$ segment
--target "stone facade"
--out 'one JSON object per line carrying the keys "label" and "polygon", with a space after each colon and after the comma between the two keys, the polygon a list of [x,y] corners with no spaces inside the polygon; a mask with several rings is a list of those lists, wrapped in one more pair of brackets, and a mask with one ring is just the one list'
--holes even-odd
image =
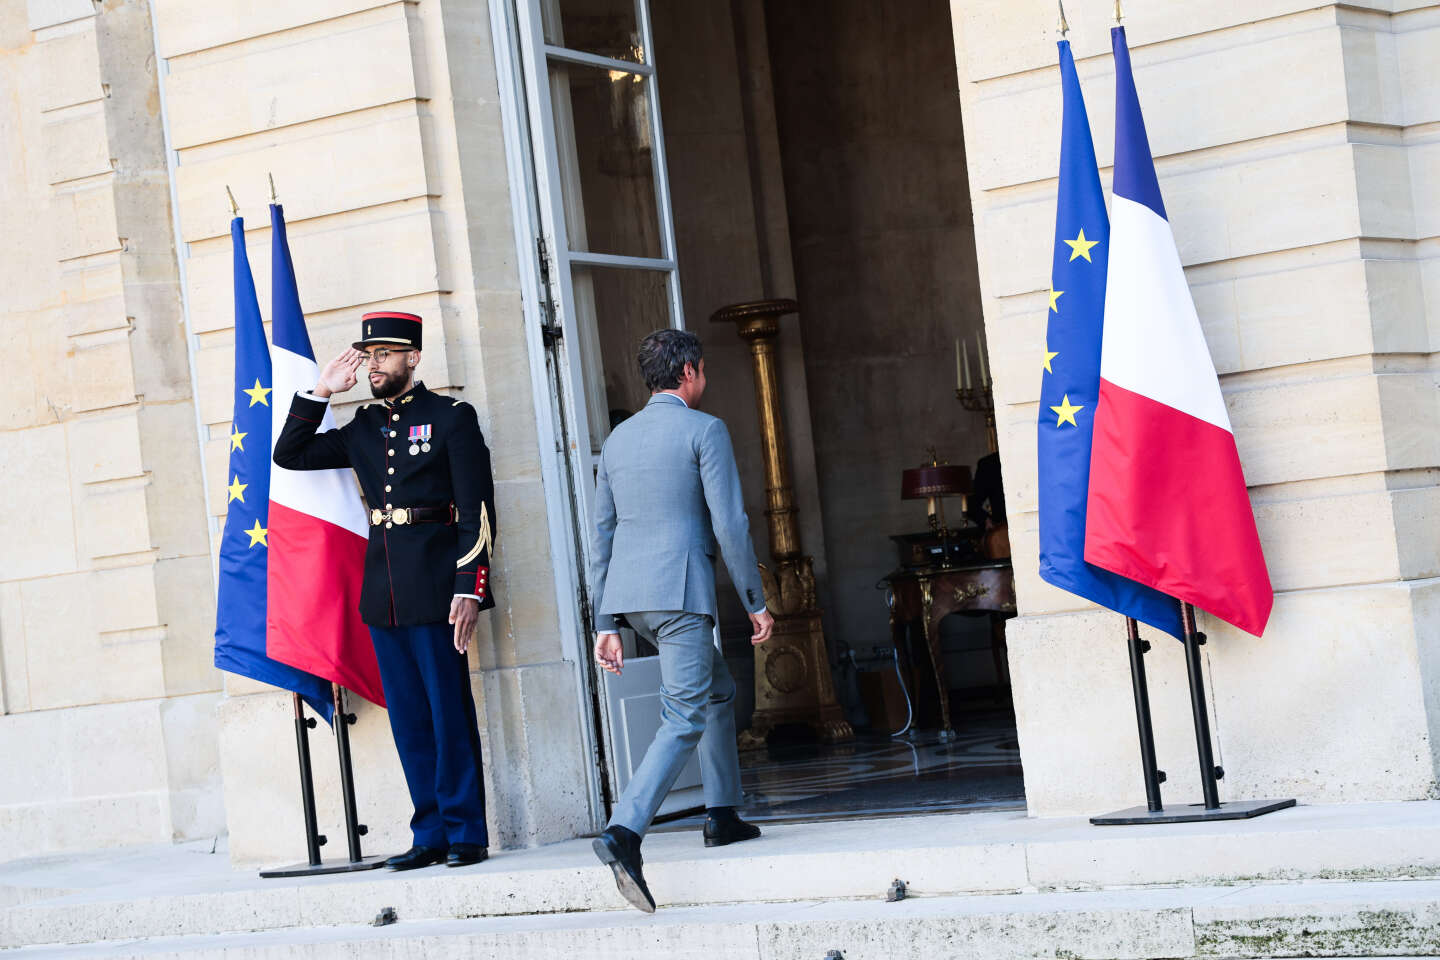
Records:
{"label": "stone facade", "polygon": [[[472,654],[497,842],[518,845],[572,836],[592,823],[575,656],[563,650],[540,464],[488,14],[483,5],[263,2],[236,9],[184,3],[33,2],[3,5],[4,85],[17,93],[2,120],[25,150],[5,152],[6,327],[31,376],[9,379],[0,468],[19,498],[7,512],[7,542],[29,544],[0,565],[1,747],[19,772],[0,788],[0,856],[229,832],[236,860],[292,857],[301,833],[288,696],[210,667],[214,608],[212,536],[224,522],[233,347],[227,184],[241,203],[262,305],[269,305],[267,172],[281,191],[311,335],[322,358],[348,344],[362,309],[412,309],[431,321],[422,374],[428,384],[474,402],[492,449],[502,536],[494,570],[502,606],[485,617]],[[361,703],[354,737],[362,805],[374,850],[405,844],[408,801],[383,713]],[[322,726],[313,743],[322,829],[340,842],[341,814],[333,749]]]}
{"label": "stone facade", "polygon": [[[241,203],[262,305],[268,305],[268,172],[285,203],[303,303],[321,362],[348,342],[363,309],[413,309],[430,323],[422,374],[428,385],[474,402],[493,451],[500,525],[495,580],[501,606],[484,617],[471,657],[496,842],[512,847],[574,836],[596,825],[592,724],[581,695],[587,642],[576,626],[574,549],[553,505],[565,502],[540,343],[521,292],[535,289],[523,208],[532,203],[506,141],[508,64],[496,60],[490,5],[439,0],[198,3],[193,0],[11,0],[0,5],[0,265],[12,375],[0,382],[0,477],[9,482],[0,587],[0,857],[229,832],[236,861],[296,859],[300,834],[287,695],[212,669],[213,546],[224,515],[233,354],[227,184]],[[1270,629],[1259,641],[1202,617],[1223,796],[1342,801],[1434,797],[1440,760],[1440,239],[1440,4],[1401,1],[1333,5],[1225,0],[1206,5],[1127,5],[1135,68],[1167,206],[1228,403],[1278,598]],[[1038,0],[953,0],[951,10],[979,285],[996,391],[1021,613],[1008,645],[1029,804],[1037,816],[1132,804],[1140,788],[1121,621],[1040,582],[1035,571],[1034,425],[1052,229],[1059,112],[1052,4]],[[361,805],[372,852],[405,844],[407,800],[382,711],[361,704],[354,735]],[[1160,757],[1174,802],[1198,795],[1180,649],[1160,642],[1149,659]],[[1109,164],[1113,94],[1106,3],[1068,11],[1100,160]],[[797,483],[805,505],[829,503],[810,433],[819,377],[792,322],[785,360]],[[762,97],[756,181],[724,187],[756,210],[749,233],[789,242],[773,109]],[[675,166],[703,172],[704,149],[742,150],[741,135],[677,120]],[[339,847],[341,818],[331,740],[322,727],[313,738],[322,828]],[[729,21],[739,58],[764,72],[763,5],[741,1]],[[789,256],[772,250],[755,271],[765,293],[784,295],[797,283]],[[692,314],[731,288],[713,274],[694,286]],[[822,554],[839,543],[810,515],[806,544]],[[747,100],[724,123],[755,123],[757,107]],[[739,372],[745,355],[735,342],[716,354]],[[762,501],[757,466],[745,478],[752,510]],[[759,449],[748,425],[737,432],[737,451]],[[710,242],[682,223],[682,242]]]}
{"label": "stone facade", "polygon": [[[1440,486],[1440,409],[1435,352],[1440,342],[1440,260],[1437,256],[1440,84],[1432,67],[1440,50],[1440,6],[1422,3],[1314,5],[1272,2],[1126,6],[1136,79],[1169,216],[1223,387],[1277,596],[1271,624],[1260,641],[1202,615],[1217,761],[1227,768],[1223,797],[1295,796],[1304,801],[1434,797],[1440,760]],[[1021,616],[1008,631],[1028,803],[1035,814],[1077,813],[1127,805],[1141,796],[1123,623],[1042,582],[1036,574],[1034,435],[1053,223],[1059,101],[1054,64],[1053,4],[957,3],[952,5],[986,320],[992,346]],[[1183,662],[1178,646],[1161,639],[1149,660],[1160,766],[1169,773],[1168,797],[1199,798]],[[1113,80],[1106,3],[1073,9],[1070,33],[1106,183],[1113,144]]]}
{"label": "stone facade", "polygon": [[[510,847],[571,836],[591,824],[575,659],[563,646],[541,480],[533,386],[530,378],[488,12],[483,5],[347,2],[295,5],[278,1],[253,4],[228,19],[203,3],[156,3],[157,48],[168,67],[164,82],[187,278],[198,381],[197,400],[211,472],[209,513],[222,523],[232,363],[227,183],[241,201],[261,303],[268,304],[267,174],[273,174],[291,226],[289,234],[312,340],[322,363],[352,341],[361,311],[386,308],[419,312],[429,326],[420,374],[427,384],[473,402],[492,451],[500,535],[493,574],[500,606],[484,616],[471,656],[496,841]],[[292,770],[273,761],[290,713],[289,698],[229,676],[220,739],[232,857],[243,860],[283,857],[302,833]],[[362,703],[354,732],[358,787],[374,850],[408,846],[408,799],[383,713]],[[326,734],[312,745],[322,826],[338,843],[341,819],[336,762]],[[336,411],[343,419],[363,397],[358,389]]]}
{"label": "stone facade", "polygon": [[0,793],[0,856],[209,834],[224,830],[214,713],[221,683],[203,639],[213,624],[213,592],[193,392],[187,355],[149,11],[145,3],[34,0],[0,5],[6,170],[0,178],[0,233],[4,233],[4,331],[11,362],[0,417],[0,471],[7,493],[4,560],[0,560],[1,753],[8,759]]}

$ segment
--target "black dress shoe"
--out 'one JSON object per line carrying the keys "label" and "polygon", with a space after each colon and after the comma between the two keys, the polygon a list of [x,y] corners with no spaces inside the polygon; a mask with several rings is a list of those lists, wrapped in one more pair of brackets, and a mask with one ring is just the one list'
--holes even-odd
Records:
{"label": "black dress shoe", "polygon": [[762,834],[760,828],[739,818],[730,807],[714,808],[710,810],[703,828],[704,843],[705,847],[715,847],[757,838]]}
{"label": "black dress shoe", "polygon": [[643,877],[640,850],[641,838],[625,827],[611,826],[592,842],[592,847],[600,861],[611,867],[619,892],[633,906],[645,913],[654,913],[656,904]]}
{"label": "black dress shoe", "polygon": [[424,867],[442,862],[446,857],[446,850],[442,848],[435,848],[416,845],[403,854],[392,857],[385,861],[385,865],[388,869],[397,871],[414,869]]}
{"label": "black dress shoe", "polygon": [[463,843],[452,843],[445,858],[446,867],[459,867],[482,862],[488,859],[488,848],[477,844]]}

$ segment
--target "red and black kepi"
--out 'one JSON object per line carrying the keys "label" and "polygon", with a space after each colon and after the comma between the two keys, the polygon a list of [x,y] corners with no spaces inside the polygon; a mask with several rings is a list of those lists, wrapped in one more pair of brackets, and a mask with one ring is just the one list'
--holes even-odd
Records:
{"label": "red and black kepi", "polygon": [[422,349],[422,318],[413,314],[401,312],[382,311],[369,313],[362,316],[362,338],[351,345],[356,349],[361,350],[370,345],[389,344],[396,344],[413,348],[417,350]]}

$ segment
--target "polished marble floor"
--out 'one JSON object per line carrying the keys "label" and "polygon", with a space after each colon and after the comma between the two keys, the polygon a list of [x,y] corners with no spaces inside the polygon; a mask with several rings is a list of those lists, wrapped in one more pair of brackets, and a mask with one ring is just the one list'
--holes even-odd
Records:
{"label": "polished marble floor", "polygon": [[[813,820],[922,813],[1024,808],[1023,783],[1013,715],[1006,710],[964,712],[956,716],[957,737],[942,742],[935,731],[918,731],[904,738],[860,734],[851,742],[836,744],[777,744],[741,755],[745,818],[760,821]],[[671,820],[667,825],[690,826],[703,819],[697,814]]]}

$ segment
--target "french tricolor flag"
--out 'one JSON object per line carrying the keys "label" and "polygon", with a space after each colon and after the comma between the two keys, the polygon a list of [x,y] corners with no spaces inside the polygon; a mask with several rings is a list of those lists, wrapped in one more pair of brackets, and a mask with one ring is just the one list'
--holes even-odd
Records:
{"label": "french tricolor flag", "polygon": [[[272,466],[270,485],[268,595],[265,649],[269,657],[336,683],[383,707],[385,702],[372,642],[358,611],[369,527],[356,483],[349,470],[295,471]],[[318,368],[300,304],[282,208],[272,203],[272,340],[273,396],[284,400],[273,405],[272,448],[288,416],[288,398],[312,389],[318,380]],[[327,407],[320,432],[335,429],[333,414]]]}
{"label": "french tricolor flag", "polygon": [[1269,619],[1273,595],[1231,426],[1216,374],[1189,291],[1162,200],[1136,91],[1123,27],[1111,30],[1116,76],[1116,138],[1108,268],[1098,397],[1093,440],[1084,555],[1086,562],[1153,587],[1259,636]]}

